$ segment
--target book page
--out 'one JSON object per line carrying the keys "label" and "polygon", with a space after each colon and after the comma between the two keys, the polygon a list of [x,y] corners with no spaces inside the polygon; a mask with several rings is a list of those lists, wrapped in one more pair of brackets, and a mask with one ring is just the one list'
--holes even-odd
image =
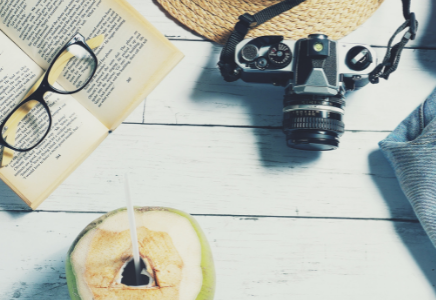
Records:
{"label": "book page", "polygon": [[[183,56],[173,45],[124,0],[5,0],[0,8],[0,28],[38,64],[45,70],[60,48],[77,32],[81,33],[87,40],[101,34],[105,35],[105,43],[95,50],[99,63],[97,71],[93,79],[85,89],[73,96],[106,126],[110,129],[117,127],[122,121],[164,77]],[[59,83],[66,88],[73,79],[64,78]]]}
{"label": "book page", "polygon": [[[44,98],[50,109],[52,117],[52,126],[48,135],[40,145],[28,152],[16,152],[13,159],[8,166],[0,169],[0,178],[10,187],[32,208],[36,207],[71,171],[90,150],[108,134],[107,129],[91,114],[71,96],[47,93]],[[36,81],[44,74],[43,70],[13,43],[7,36],[0,32],[0,124],[23,98]],[[0,155],[5,148],[0,146]]]}

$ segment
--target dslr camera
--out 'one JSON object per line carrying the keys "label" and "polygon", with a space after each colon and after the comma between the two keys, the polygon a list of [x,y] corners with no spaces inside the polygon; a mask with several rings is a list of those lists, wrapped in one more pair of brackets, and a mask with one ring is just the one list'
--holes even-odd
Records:
{"label": "dslr camera", "polygon": [[237,66],[236,72],[240,74],[242,80],[246,82],[268,83],[285,87],[283,115],[283,130],[286,135],[286,140],[289,147],[305,150],[322,151],[336,149],[339,145],[339,138],[344,132],[343,116],[345,105],[345,93],[350,90],[357,90],[369,83],[369,74],[377,65],[375,50],[368,45],[336,42],[321,34],[312,34],[305,38],[297,41],[289,40],[284,40],[282,36],[264,36],[251,39],[245,39],[236,46],[235,59]]}

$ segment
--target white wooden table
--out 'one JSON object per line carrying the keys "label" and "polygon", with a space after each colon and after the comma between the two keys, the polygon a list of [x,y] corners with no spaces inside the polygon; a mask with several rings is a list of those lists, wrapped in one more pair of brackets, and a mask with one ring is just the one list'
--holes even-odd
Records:
{"label": "white wooden table", "polygon": [[[348,95],[345,119],[346,130],[338,150],[321,154],[287,149],[281,129],[283,88],[264,85],[248,84],[241,81],[229,84],[222,80],[216,66],[221,47],[205,40],[180,26],[149,0],[129,0],[133,5],[184,52],[186,57],[145,101],[35,212],[31,212],[12,191],[0,181],[0,299],[19,299],[52,300],[69,299],[64,267],[65,255],[73,239],[89,222],[108,211],[124,206],[123,189],[123,173],[130,172],[136,204],[174,207],[192,213],[203,227],[211,244],[216,263],[217,285],[216,299],[313,300],[368,299],[423,300],[436,298],[436,250],[427,237],[400,188],[392,170],[378,148],[377,143],[430,94],[436,85],[436,3],[431,0],[413,0],[412,7],[420,22],[419,35],[405,50],[398,70],[390,79]],[[376,46],[380,59],[384,54],[386,41],[403,20],[399,0],[387,0],[369,21],[343,40],[350,42],[363,42]]]}

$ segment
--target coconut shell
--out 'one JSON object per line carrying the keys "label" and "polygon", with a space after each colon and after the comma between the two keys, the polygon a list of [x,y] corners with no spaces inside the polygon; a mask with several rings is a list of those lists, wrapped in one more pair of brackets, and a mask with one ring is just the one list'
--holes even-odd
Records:
{"label": "coconut shell", "polygon": [[[176,214],[188,220],[195,231],[199,240],[201,247],[201,267],[203,280],[201,289],[195,300],[208,300],[214,298],[215,286],[215,274],[213,258],[210,247],[204,234],[197,221],[193,217],[186,213],[175,209],[162,207],[136,207],[134,212],[138,213],[150,211],[164,211]],[[110,212],[93,221],[84,229],[82,231],[74,241],[68,252],[66,262],[66,276],[71,299],[74,300],[88,300],[81,297],[79,293],[77,281],[77,273],[74,269],[71,259],[72,254],[81,239],[85,237],[90,231],[99,226],[110,217],[127,210],[124,207]]]}

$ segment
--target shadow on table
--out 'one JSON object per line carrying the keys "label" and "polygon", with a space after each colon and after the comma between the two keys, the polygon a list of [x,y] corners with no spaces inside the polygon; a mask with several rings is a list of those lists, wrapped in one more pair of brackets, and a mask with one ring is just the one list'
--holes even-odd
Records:
{"label": "shadow on table", "polygon": [[30,266],[30,269],[26,271],[26,276],[20,279],[20,281],[13,284],[10,289],[12,299],[42,299],[46,300],[51,299],[70,299],[65,272],[65,263],[64,258],[68,250],[69,249],[65,249],[54,254],[50,258],[45,260],[43,265],[36,265]]}
{"label": "shadow on table", "polygon": [[[278,87],[268,84],[263,84],[247,83],[240,80],[229,83],[224,81],[217,67],[220,54],[222,47],[214,42],[207,62],[201,72],[191,93],[191,99],[199,104],[206,103],[212,103],[217,110],[217,115],[226,111],[225,107],[233,107],[234,109],[229,110],[232,114],[228,116],[228,120],[235,120],[229,127],[229,122],[223,121],[222,124],[206,124],[209,125],[223,125],[227,127],[244,128],[249,127],[255,137],[260,159],[265,167],[288,167],[294,162],[303,163],[307,163],[319,158],[320,152],[311,152],[292,149],[287,147],[284,133],[282,131],[282,114],[283,105],[284,87]],[[289,164],[284,166],[283,163]]]}
{"label": "shadow on table", "polygon": [[[434,284],[436,281],[436,273],[434,270],[436,263],[436,250],[421,225],[418,221],[409,202],[402,191],[400,186],[391,167],[380,150],[375,150],[369,156],[369,164],[371,174],[377,174],[372,177],[383,197],[391,213],[392,218],[396,220],[392,223],[396,232],[423,273],[436,295],[436,288]],[[411,222],[414,223],[411,227]]]}
{"label": "shadow on table", "polygon": [[[408,200],[404,194],[395,176],[394,172],[386,159],[380,150],[376,150],[369,155],[369,165],[372,174],[383,174],[383,176],[373,176],[373,179],[381,193],[391,213],[392,218],[397,219],[410,219],[411,222],[416,222],[416,226],[411,227],[409,222],[395,221],[393,224],[397,233],[423,273],[436,295],[436,289],[435,285],[436,279],[435,265],[436,250],[417,218]],[[435,50],[420,49],[417,53],[417,58],[422,68],[431,73],[436,73],[436,59]],[[417,38],[422,34],[434,41],[427,41],[433,44],[436,39],[436,18],[429,18],[426,24],[420,23]],[[436,15],[436,3],[432,0],[429,15],[433,16]],[[424,49],[426,42],[422,41],[421,45]],[[395,179],[395,183],[393,184],[391,177]],[[390,170],[387,175],[385,170]],[[408,207],[407,212],[405,207]]]}
{"label": "shadow on table", "polygon": [[[426,24],[420,23],[418,28],[417,35],[418,40],[422,35],[424,39],[420,43],[424,49],[427,44],[434,45],[436,42],[436,18],[431,16],[436,16],[436,5],[435,1],[431,1],[431,6],[428,10],[431,17],[429,17]],[[418,60],[420,63],[422,68],[432,73],[436,73],[436,56],[434,50],[419,50],[417,56]],[[428,39],[433,39],[429,42]]]}
{"label": "shadow on table", "polygon": [[[2,181],[0,179],[0,210],[4,210],[15,211],[17,210],[22,211],[32,211],[6,184]],[[15,218],[18,218],[23,216],[25,214],[16,214],[11,212],[11,216]]]}
{"label": "shadow on table", "polygon": [[309,163],[318,159],[322,154],[321,152],[297,150],[287,147],[285,140],[285,136],[281,129],[268,129],[254,128],[251,133],[257,138],[257,148],[261,157],[261,162],[264,167],[279,168],[287,168]]}

